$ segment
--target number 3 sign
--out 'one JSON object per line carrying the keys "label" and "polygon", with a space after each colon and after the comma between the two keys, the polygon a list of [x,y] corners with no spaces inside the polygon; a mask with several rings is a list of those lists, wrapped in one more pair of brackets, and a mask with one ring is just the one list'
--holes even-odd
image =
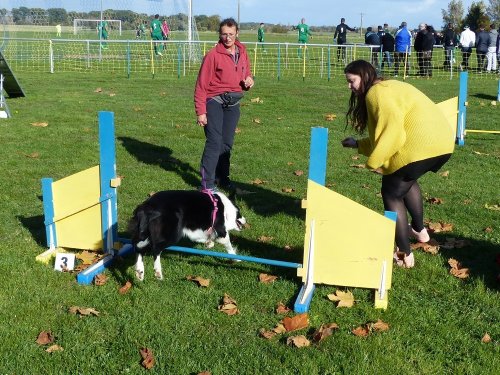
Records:
{"label": "number 3 sign", "polygon": [[59,271],[69,271],[74,269],[75,258],[75,254],[67,253],[56,253],[55,263],[54,266],[54,270]]}

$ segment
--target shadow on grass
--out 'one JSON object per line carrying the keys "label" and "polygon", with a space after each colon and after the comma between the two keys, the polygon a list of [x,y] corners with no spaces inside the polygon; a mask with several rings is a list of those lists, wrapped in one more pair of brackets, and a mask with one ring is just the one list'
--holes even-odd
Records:
{"label": "shadow on grass", "polygon": [[16,217],[27,230],[29,230],[33,238],[37,245],[44,247],[46,247],[47,242],[46,237],[45,227],[44,220],[44,215],[36,215],[38,216],[28,217],[18,216]]}
{"label": "shadow on grass", "polygon": [[[151,165],[156,165],[167,171],[176,173],[189,185],[196,189],[200,185],[199,172],[193,168],[188,164],[173,156],[173,151],[169,148],[152,144],[128,137],[119,137],[118,139],[129,153],[135,157],[138,161]],[[258,186],[245,183],[240,183],[236,181],[235,184],[243,193],[241,194],[237,193],[237,199],[243,201],[257,214],[263,216],[271,216],[279,213],[283,213],[297,217],[304,217],[304,210],[301,209],[299,200],[293,197],[278,193]]]}
{"label": "shadow on grass", "polygon": [[496,101],[497,97],[493,95],[486,94],[480,93],[472,95],[472,96],[477,98],[482,99],[493,101]]}
{"label": "shadow on grass", "polygon": [[[474,240],[464,238],[466,245],[461,248],[446,249],[441,246],[439,254],[443,260],[443,267],[449,270],[450,268],[448,261],[451,258],[455,259],[460,263],[463,268],[468,268],[470,276],[463,281],[467,282],[476,279],[480,279],[486,287],[492,290],[500,291],[500,247],[491,242]],[[445,243],[447,237],[454,237],[450,234],[443,233],[433,235],[439,243]]]}

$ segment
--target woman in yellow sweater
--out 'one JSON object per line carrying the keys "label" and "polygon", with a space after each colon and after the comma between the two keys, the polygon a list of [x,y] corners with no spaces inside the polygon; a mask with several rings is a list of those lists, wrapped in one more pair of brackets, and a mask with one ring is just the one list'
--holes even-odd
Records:
{"label": "woman in yellow sweater", "polygon": [[[358,152],[368,157],[366,164],[370,168],[379,170],[383,174],[381,191],[385,210],[397,212],[396,231],[396,244],[398,248],[394,257],[397,265],[407,268],[414,267],[414,256],[410,249],[409,236],[413,236],[420,242],[428,242],[430,238],[423,224],[423,206],[421,192],[417,179],[428,171],[436,172],[448,161],[454,148],[454,133],[440,109],[423,93],[409,84],[395,80],[385,81],[378,77],[374,68],[370,63],[363,60],[357,60],[348,64],[344,70],[351,94],[347,116],[347,121],[360,135],[367,129],[368,137],[357,140],[351,137],[342,140],[343,147],[357,148]],[[411,226],[408,225],[407,211],[411,218]]]}

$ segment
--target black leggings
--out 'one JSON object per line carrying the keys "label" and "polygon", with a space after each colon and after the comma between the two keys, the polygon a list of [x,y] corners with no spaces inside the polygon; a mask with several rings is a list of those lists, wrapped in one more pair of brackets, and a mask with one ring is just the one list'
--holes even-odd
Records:
{"label": "black leggings", "polygon": [[452,154],[447,154],[411,163],[401,168],[394,173],[382,176],[382,186],[381,191],[385,210],[397,212],[396,231],[395,241],[399,249],[409,255],[411,252],[409,238],[408,218],[407,213],[410,215],[412,228],[419,233],[424,228],[423,217],[423,205],[421,191],[417,179],[424,174],[429,171],[437,172],[449,159]]}

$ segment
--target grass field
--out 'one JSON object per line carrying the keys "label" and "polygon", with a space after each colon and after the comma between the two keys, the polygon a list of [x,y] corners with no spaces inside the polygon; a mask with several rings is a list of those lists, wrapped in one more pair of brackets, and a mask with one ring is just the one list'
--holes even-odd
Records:
{"label": "grass field", "polygon": [[[192,98],[195,77],[151,79],[149,74],[138,74],[127,80],[122,74],[47,74],[23,72],[17,76],[28,97],[8,101],[13,118],[0,121],[2,139],[0,192],[1,196],[0,321],[0,374],[144,374],[139,351],[143,346],[152,350],[156,362],[150,374],[196,374],[204,370],[217,374],[492,374],[500,373],[500,303],[498,283],[500,243],[498,180],[500,151],[498,135],[468,134],[465,147],[457,147],[451,161],[442,169],[449,175],[427,174],[420,183],[426,198],[440,198],[442,204],[425,203],[426,220],[453,224],[453,231],[432,236],[442,243],[447,237],[466,240],[465,248],[441,249],[437,255],[416,251],[416,267],[410,270],[394,269],[387,311],[373,309],[373,291],[351,288],[357,303],[351,308],[338,308],[325,297],[338,289],[334,286],[318,286],[311,305],[308,328],[266,340],[258,335],[261,328],[272,329],[283,316],[274,311],[280,301],[291,307],[301,284],[293,271],[254,264],[231,264],[215,259],[169,253],[161,256],[165,281],[154,280],[151,259],[146,259],[146,282],[138,283],[133,276],[133,257],[125,259],[105,273],[109,278],[104,286],[78,286],[74,274],[54,272],[52,267],[35,262],[35,256],[46,250],[40,182],[41,177],[62,178],[98,163],[97,111],[108,110],[115,112],[118,174],[124,177],[118,195],[119,233],[127,238],[126,225],[133,209],[153,191],[197,188],[199,161],[204,142],[203,132],[196,126]],[[353,161],[354,153],[341,147],[340,140],[352,132],[345,129],[345,112],[349,93],[343,79],[284,79],[259,79],[244,101],[233,157],[232,176],[240,188],[254,193],[236,198],[251,227],[232,236],[241,254],[301,262],[305,215],[299,204],[306,192],[310,126],[327,126],[330,132],[326,183],[336,191],[378,212],[384,210],[379,195],[380,176],[352,165],[363,163],[363,158]],[[498,130],[500,108],[491,104],[496,97],[497,81],[471,81],[466,125],[472,129]],[[319,344],[299,349],[286,346],[286,338],[300,333],[309,337],[321,324],[337,322],[339,330]],[[457,95],[458,81],[436,80],[409,80],[437,102]],[[379,319],[389,324],[390,330],[360,338],[350,333],[354,328]],[[50,354],[34,342],[41,331],[51,331],[62,350]],[[216,310],[225,292],[236,300],[241,313],[230,317]],[[462,280],[449,274],[448,258],[456,258],[470,269],[470,277]],[[99,316],[77,316],[69,313],[70,306],[91,307],[101,312]],[[186,279],[189,274],[211,279],[209,288],[201,288]],[[279,276],[273,284],[260,283],[257,276],[262,272]],[[129,292],[122,295],[117,290],[129,280],[133,283]],[[325,121],[327,114],[338,115],[334,121]],[[487,332],[492,340],[488,344],[481,341]],[[45,128],[31,125],[37,122],[49,123]],[[265,182],[259,186],[252,183],[257,178]],[[363,222],[356,229],[363,236]],[[258,97],[262,103],[249,101]],[[295,190],[284,194],[284,188]]]}

